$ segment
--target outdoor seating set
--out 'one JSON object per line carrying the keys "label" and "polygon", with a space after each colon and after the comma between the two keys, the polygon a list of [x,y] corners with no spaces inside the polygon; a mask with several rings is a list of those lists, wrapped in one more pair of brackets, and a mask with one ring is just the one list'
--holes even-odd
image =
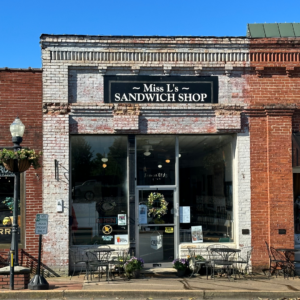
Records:
{"label": "outdoor seating set", "polygon": [[116,273],[121,277],[125,274],[125,270],[124,266],[131,258],[128,250],[124,250],[118,251],[116,256],[112,257],[112,253],[117,250],[107,247],[101,247],[99,248],[88,249],[74,248],[70,249],[70,258],[73,265],[73,272],[70,279],[74,276],[76,270],[76,266],[79,265],[80,267],[80,275],[85,268],[85,278],[88,280],[92,280],[93,276],[98,272],[98,281],[102,278],[102,274],[105,273],[107,281],[112,280]]}
{"label": "outdoor seating set", "polygon": [[236,278],[236,275],[240,276],[241,275],[245,276],[249,274],[252,279],[253,274],[250,270],[250,260],[253,248],[251,247],[246,247],[242,249],[238,249],[230,248],[224,245],[216,244],[207,247],[207,251],[208,259],[200,258],[202,259],[197,259],[198,255],[195,255],[195,252],[188,248],[189,252],[189,259],[188,264],[191,271],[190,277],[194,276],[194,274],[199,272],[201,266],[205,267],[206,271],[206,278],[209,279],[209,269],[210,271],[210,277],[214,279],[216,278],[216,274],[220,276],[226,275],[229,280],[233,277]]}
{"label": "outdoor seating set", "polygon": [[265,243],[267,248],[269,259],[269,269],[263,272],[268,271],[268,278],[275,274],[276,278],[281,272],[283,274],[284,278],[288,278],[287,279],[291,276],[295,277],[295,263],[300,263],[300,261],[295,260],[295,253],[300,251],[300,249],[296,249],[280,248],[275,249],[274,247],[269,247],[268,243],[266,241]]}

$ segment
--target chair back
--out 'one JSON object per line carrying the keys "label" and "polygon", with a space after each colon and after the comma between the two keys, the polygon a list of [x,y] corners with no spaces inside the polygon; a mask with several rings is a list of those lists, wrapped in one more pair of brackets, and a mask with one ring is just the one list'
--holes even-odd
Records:
{"label": "chair back", "polygon": [[267,249],[268,255],[271,262],[272,259],[272,255],[270,249],[270,248],[267,242],[265,240],[265,242]]}
{"label": "chair back", "polygon": [[83,250],[79,248],[70,248],[69,251],[70,259],[71,263],[75,264],[79,262],[86,262],[87,260],[86,256],[85,255]]}
{"label": "chair back", "polygon": [[270,247],[271,254],[276,261],[283,263],[283,264],[288,263],[288,262],[285,256],[274,248],[272,247]]}
{"label": "chair back", "polygon": [[90,251],[86,251],[86,255],[88,259],[89,264],[98,264],[98,260],[97,256],[94,252]]}
{"label": "chair back", "polygon": [[227,248],[229,247],[221,244],[214,244],[209,246],[208,245],[207,249],[209,260],[213,261],[214,260],[223,260],[223,258],[218,252],[212,251],[211,250],[215,248]]}

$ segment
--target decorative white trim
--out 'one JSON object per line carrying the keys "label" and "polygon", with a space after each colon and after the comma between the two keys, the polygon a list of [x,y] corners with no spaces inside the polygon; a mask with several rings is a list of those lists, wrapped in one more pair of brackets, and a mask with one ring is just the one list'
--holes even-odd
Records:
{"label": "decorative white trim", "polygon": [[122,52],[118,51],[114,52],[108,51],[50,51],[50,59],[54,61],[86,61],[109,62],[169,62],[167,63],[176,62],[183,62],[181,63],[190,62],[235,62],[233,61],[249,62],[249,52],[245,50],[246,51],[227,52],[229,51],[187,52],[133,52],[126,51]]}

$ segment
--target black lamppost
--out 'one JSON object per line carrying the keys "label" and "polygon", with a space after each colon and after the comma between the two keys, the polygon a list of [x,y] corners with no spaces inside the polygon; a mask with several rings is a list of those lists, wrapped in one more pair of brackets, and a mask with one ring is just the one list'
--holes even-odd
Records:
{"label": "black lamppost", "polygon": [[[13,257],[13,267],[19,265],[18,262],[18,215],[20,196],[20,174],[18,164],[18,159],[14,159],[14,172],[15,176],[14,185],[14,203],[13,214],[12,235],[11,250],[12,254],[11,258]],[[18,117],[14,121],[10,126],[10,130],[12,137],[12,141],[14,144],[14,151],[17,151],[21,149],[20,143],[22,142],[22,138],[25,130],[25,126]],[[13,281],[12,281],[10,286],[13,286]],[[12,277],[14,276],[14,269],[13,272]]]}

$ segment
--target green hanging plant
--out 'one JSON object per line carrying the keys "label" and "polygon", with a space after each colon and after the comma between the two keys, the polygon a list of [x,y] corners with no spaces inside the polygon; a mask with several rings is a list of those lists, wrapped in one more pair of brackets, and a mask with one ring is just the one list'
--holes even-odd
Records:
{"label": "green hanging plant", "polygon": [[39,159],[42,155],[42,152],[35,152],[35,150],[31,149],[24,148],[17,151],[4,149],[0,151],[0,163],[4,163],[5,164],[12,160],[16,159],[21,160],[28,160],[29,163],[36,169],[40,167],[39,160]]}

